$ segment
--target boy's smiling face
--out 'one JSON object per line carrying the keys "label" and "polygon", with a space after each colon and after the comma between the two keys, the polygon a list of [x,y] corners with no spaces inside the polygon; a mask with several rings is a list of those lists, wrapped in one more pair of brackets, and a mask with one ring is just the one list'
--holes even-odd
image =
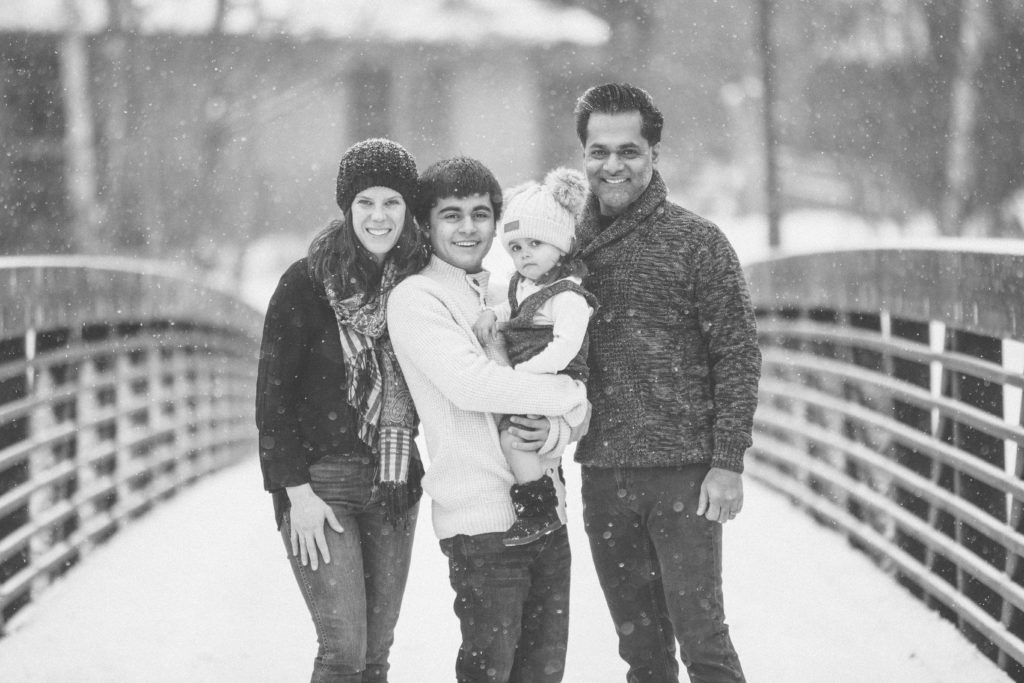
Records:
{"label": "boy's smiling face", "polygon": [[433,253],[447,263],[472,274],[481,271],[484,258],[491,247],[495,234],[495,216],[489,194],[474,194],[464,197],[447,197],[439,199],[430,210],[429,223],[429,236]]}

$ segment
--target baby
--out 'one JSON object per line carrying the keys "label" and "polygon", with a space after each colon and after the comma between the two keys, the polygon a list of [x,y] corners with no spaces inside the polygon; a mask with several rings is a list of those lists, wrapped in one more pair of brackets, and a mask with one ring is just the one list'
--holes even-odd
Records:
{"label": "baby", "polygon": [[[506,191],[504,201],[505,206],[499,229],[500,241],[512,258],[517,272],[510,282],[507,302],[484,311],[474,325],[474,331],[482,344],[492,343],[501,328],[510,363],[518,370],[539,373],[564,373],[585,383],[588,373],[586,361],[588,320],[597,308],[596,299],[581,286],[586,267],[575,256],[575,224],[586,197],[586,181],[580,172],[561,167],[548,173],[542,184],[531,182]],[[553,476],[561,476],[559,463],[562,452],[537,454],[512,448],[513,438],[508,431],[511,421],[506,414],[498,424],[500,443],[516,482],[511,489],[511,497],[518,518],[502,539],[506,546],[525,545],[562,527]]]}

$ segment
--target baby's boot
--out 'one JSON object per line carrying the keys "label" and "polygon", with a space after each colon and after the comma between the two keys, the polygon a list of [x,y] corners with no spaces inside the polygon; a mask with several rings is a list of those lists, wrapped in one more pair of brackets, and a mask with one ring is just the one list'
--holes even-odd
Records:
{"label": "baby's boot", "polygon": [[504,546],[516,546],[528,544],[561,528],[563,524],[558,515],[558,499],[552,480],[546,475],[536,480],[522,484],[514,484],[509,492],[518,518],[503,537]]}

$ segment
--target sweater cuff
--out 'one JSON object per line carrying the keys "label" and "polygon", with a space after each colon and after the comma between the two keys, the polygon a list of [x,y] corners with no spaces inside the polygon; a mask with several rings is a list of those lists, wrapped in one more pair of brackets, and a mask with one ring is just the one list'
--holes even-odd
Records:
{"label": "sweater cuff", "polygon": [[544,456],[554,452],[564,451],[568,444],[571,437],[571,429],[564,419],[556,418],[549,418],[550,428],[547,440],[538,451],[538,455]]}
{"label": "sweater cuff", "polygon": [[585,384],[576,379],[577,385],[583,388],[583,392],[584,400],[563,416],[567,426],[573,429],[579,427],[586,418],[590,405],[586,398],[586,389]]}
{"label": "sweater cuff", "polygon": [[730,434],[716,433],[714,447],[710,466],[739,473],[743,472],[744,466],[743,462],[744,454],[751,444],[750,437],[744,434]]}
{"label": "sweater cuff", "polygon": [[564,421],[555,417],[548,417],[549,423],[549,432],[546,440],[538,451],[539,456],[549,452],[554,449],[557,444],[559,435],[559,424]]}

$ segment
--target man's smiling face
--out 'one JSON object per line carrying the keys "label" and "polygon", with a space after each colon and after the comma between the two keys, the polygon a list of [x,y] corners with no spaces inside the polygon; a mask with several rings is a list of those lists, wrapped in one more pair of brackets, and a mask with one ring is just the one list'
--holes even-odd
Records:
{"label": "man's smiling face", "polygon": [[495,216],[489,194],[475,194],[460,198],[452,196],[439,199],[431,209],[429,219],[429,233],[431,246],[434,254],[447,263],[472,274],[481,271],[483,259],[490,249],[495,235]]}
{"label": "man's smiling face", "polygon": [[641,195],[650,183],[658,156],[660,142],[652,147],[641,134],[642,119],[638,111],[610,114],[594,112],[589,118],[584,156],[584,164],[591,191],[597,197],[601,213],[605,215],[616,216],[620,214]]}

